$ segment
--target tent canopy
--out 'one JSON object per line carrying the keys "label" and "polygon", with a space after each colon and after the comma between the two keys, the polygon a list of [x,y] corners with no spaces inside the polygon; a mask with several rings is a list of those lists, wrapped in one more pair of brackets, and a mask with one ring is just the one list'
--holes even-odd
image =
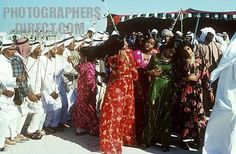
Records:
{"label": "tent canopy", "polygon": [[[235,26],[236,28],[236,11],[224,12],[212,12],[196,10],[190,8],[186,10],[177,12],[152,13],[145,14],[127,15],[120,15],[112,14],[112,16],[114,23],[117,27],[120,32],[127,34],[136,31],[136,32],[140,31],[144,33],[147,33],[149,29],[157,28],[160,31],[166,28],[170,28],[173,24],[176,19],[177,19],[176,23],[173,29],[173,31],[181,30],[181,20],[182,18],[183,31],[184,33],[188,31],[194,31],[198,18],[200,18],[197,32],[199,33],[200,29],[207,27],[213,27],[217,32],[221,32],[225,31],[231,35],[236,31]],[[110,32],[114,29],[112,21],[109,15],[107,18],[108,22],[107,23],[107,31]]]}

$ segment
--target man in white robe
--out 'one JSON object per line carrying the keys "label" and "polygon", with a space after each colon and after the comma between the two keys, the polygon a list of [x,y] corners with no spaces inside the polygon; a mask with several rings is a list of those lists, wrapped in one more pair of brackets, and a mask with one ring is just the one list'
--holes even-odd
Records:
{"label": "man in white robe", "polygon": [[56,63],[55,56],[57,49],[54,42],[48,41],[50,42],[46,42],[45,47],[42,53],[42,56],[40,60],[42,64],[42,75],[43,73],[42,81],[43,89],[42,87],[43,94],[42,98],[46,108],[46,119],[44,123],[45,130],[50,133],[51,133],[55,132],[59,124],[60,120],[62,104],[59,95],[59,91],[58,86],[56,83],[55,77],[56,71]]}
{"label": "man in white robe", "polygon": [[41,72],[42,66],[40,62],[40,58],[39,57],[42,51],[41,46],[39,42],[35,42],[31,44],[31,52],[30,56],[26,59],[26,66],[29,79],[29,83],[32,90],[36,95],[38,99],[38,101],[37,102],[33,102],[26,98],[26,101],[28,105],[29,111],[32,115],[31,122],[30,120],[29,125],[27,129],[27,136],[32,139],[41,139],[42,135],[41,135],[40,131],[42,131],[44,121],[45,121],[46,116],[46,112],[44,108],[43,109],[43,104],[41,98],[42,80],[42,76],[43,74]]}
{"label": "man in white robe", "polygon": [[[73,62],[73,56],[75,55],[72,55],[74,51],[75,45],[75,40],[73,36],[69,35],[65,35],[64,40],[63,40],[65,48],[63,54],[65,64],[64,75],[65,76],[64,81],[66,86],[67,102],[67,110],[64,108],[62,112],[61,123],[64,124],[69,120],[71,119],[70,115],[70,111],[72,106],[75,102],[76,101],[77,91],[74,85],[75,76],[77,76],[77,72],[74,68],[75,66]],[[64,105],[65,107],[65,104]]]}
{"label": "man in white robe", "polygon": [[218,66],[211,74],[211,80],[212,82],[219,78],[217,91],[216,93],[215,104],[208,123],[207,126],[205,136],[205,141],[203,149],[203,154],[236,154],[236,39],[234,38],[226,50]]}
{"label": "man in white robe", "polygon": [[[17,114],[17,109],[13,101],[14,95],[14,90],[17,86],[16,81],[21,78],[13,77],[13,73],[11,63],[11,61],[14,55],[15,51],[15,47],[13,46],[13,42],[9,40],[3,42],[2,53],[1,55],[0,53],[0,63],[1,61],[0,70],[0,82],[1,88],[0,86],[1,91],[0,96],[0,143],[0,151],[4,151],[5,149],[4,148],[5,138],[10,136],[11,135],[11,139],[13,139],[16,134],[9,134],[10,124],[15,123],[18,115]],[[10,133],[11,133],[15,132],[12,130],[10,130]]]}
{"label": "man in white robe", "polygon": [[68,118],[68,101],[67,97],[65,84],[64,79],[64,70],[69,66],[67,65],[71,65],[63,55],[65,49],[64,45],[64,41],[62,40],[58,42],[57,43],[57,51],[55,59],[56,61],[56,72],[55,77],[56,83],[59,88],[59,95],[61,99],[62,103],[62,107],[60,121],[61,130],[63,130],[64,126],[65,126]]}

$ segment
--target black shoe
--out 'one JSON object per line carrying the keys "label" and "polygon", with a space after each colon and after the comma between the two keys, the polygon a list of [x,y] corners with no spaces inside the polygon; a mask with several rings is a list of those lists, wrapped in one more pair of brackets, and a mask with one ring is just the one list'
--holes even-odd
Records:
{"label": "black shoe", "polygon": [[170,146],[161,146],[161,150],[164,152],[166,152],[170,151]]}
{"label": "black shoe", "polygon": [[56,131],[50,127],[44,127],[44,129],[47,135],[55,133]]}

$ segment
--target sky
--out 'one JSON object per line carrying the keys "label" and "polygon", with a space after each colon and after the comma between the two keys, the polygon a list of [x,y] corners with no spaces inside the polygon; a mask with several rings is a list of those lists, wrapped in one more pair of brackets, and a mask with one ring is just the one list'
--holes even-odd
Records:
{"label": "sky", "polygon": [[[177,11],[181,8],[184,10],[190,8],[199,10],[212,11],[236,11],[236,0],[103,0],[105,1],[99,0],[42,0],[38,1],[34,0],[0,0],[0,32],[8,32],[12,29],[15,29],[18,23],[18,27],[22,27],[30,23],[66,23],[79,23],[82,31],[86,30],[93,25],[97,30],[104,31],[106,28],[106,19],[104,16],[108,10],[112,13],[117,14],[124,15],[146,13],[153,13],[173,11]],[[88,17],[79,17],[75,19],[71,17],[55,19],[56,18],[51,18],[43,19],[45,18],[29,19],[26,15],[20,18],[11,17],[11,13],[7,13],[7,8],[12,8],[10,7],[17,8],[36,7],[40,8],[45,7],[53,7],[57,8],[59,7],[63,8],[68,7],[93,8],[98,8],[97,12],[99,13],[100,20],[96,20]]]}

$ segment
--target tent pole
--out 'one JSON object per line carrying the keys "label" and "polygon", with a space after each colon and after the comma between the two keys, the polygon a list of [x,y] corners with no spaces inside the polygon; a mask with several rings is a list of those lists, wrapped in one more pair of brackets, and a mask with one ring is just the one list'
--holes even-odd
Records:
{"label": "tent pole", "polygon": [[107,10],[109,16],[112,22],[113,26],[113,28],[116,30],[114,31],[118,31],[113,19],[113,18],[109,10],[106,0],[102,0],[104,3]]}
{"label": "tent pole", "polygon": [[181,22],[181,31],[183,34],[183,12],[181,8],[181,18],[180,16],[181,20],[180,18]]}
{"label": "tent pole", "polygon": [[180,20],[181,24],[180,25],[182,34],[183,32],[183,15],[182,4],[182,0],[180,0],[180,12],[181,10],[180,14],[181,12],[180,16]]}
{"label": "tent pole", "polygon": [[196,36],[198,27],[199,26],[200,16],[198,16],[196,25],[194,33],[194,36]]}

